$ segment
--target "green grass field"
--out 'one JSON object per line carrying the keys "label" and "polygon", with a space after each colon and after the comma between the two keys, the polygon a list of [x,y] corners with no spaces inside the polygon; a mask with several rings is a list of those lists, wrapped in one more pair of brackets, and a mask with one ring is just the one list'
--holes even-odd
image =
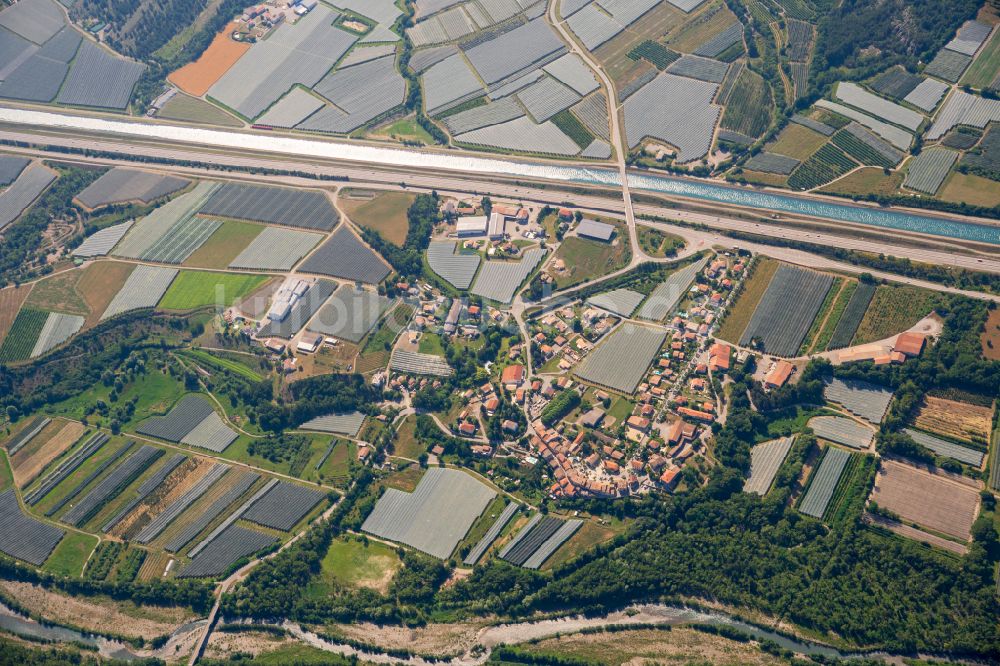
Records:
{"label": "green grass field", "polygon": [[267,276],[217,273],[196,271],[181,271],[159,303],[158,308],[169,310],[188,310],[215,305],[228,308],[236,299],[241,298],[253,292],[269,278]]}
{"label": "green grass field", "polygon": [[221,358],[203,350],[199,349],[192,349],[179,352],[181,355],[190,357],[195,360],[204,364],[227,370],[254,382],[258,382],[263,381],[264,377],[245,365],[236,361],[226,358]]}
{"label": "green grass field", "polygon": [[980,54],[972,63],[961,80],[961,84],[980,89],[984,89],[990,86],[1000,69],[1000,32],[993,35]]}
{"label": "green grass field", "polygon": [[416,195],[405,192],[379,192],[347,189],[338,198],[338,205],[352,221],[359,225],[373,229],[388,241],[398,246],[402,246],[406,239],[408,228],[407,211],[416,199]]}
{"label": "green grass field", "polygon": [[243,124],[236,118],[207,102],[181,94],[177,94],[166,103],[157,115],[158,118],[230,127],[239,127]]}
{"label": "green grass field", "polygon": [[366,545],[360,539],[350,538],[340,538],[332,542],[320,565],[324,579],[338,586],[384,589],[388,584],[394,574],[402,565],[394,548],[382,543],[371,541]]}
{"label": "green grass field", "polygon": [[0,456],[0,491],[4,490],[11,486],[13,482],[12,472],[6,452],[5,450]]}
{"label": "green grass field", "polygon": [[225,220],[203,245],[196,250],[184,263],[185,266],[208,268],[224,269],[254,240],[264,231],[264,225],[232,220]]}
{"label": "green grass field", "polygon": [[384,127],[379,128],[372,132],[370,135],[377,138],[382,137],[388,137],[406,143],[419,143],[423,145],[430,145],[434,144],[434,139],[423,127],[418,124],[413,116],[407,116],[407,117],[399,119]]}
{"label": "green grass field", "polygon": [[98,543],[98,537],[69,531],[43,565],[43,569],[51,573],[68,576],[78,577],[82,575],[84,565]]}
{"label": "green grass field", "polygon": [[605,243],[573,236],[565,238],[556,252],[556,260],[561,259],[566,263],[567,272],[555,274],[557,288],[561,289],[605,275],[626,265],[632,256],[628,244],[627,235],[621,233],[621,228],[617,227],[616,235],[617,243]]}
{"label": "green grass field", "polygon": [[397,430],[397,435],[394,445],[394,454],[397,456],[414,460],[418,459],[421,454],[427,452],[427,446],[416,439],[415,434],[416,417],[412,416],[407,416],[400,424]]}
{"label": "green grass field", "polygon": [[815,131],[796,123],[789,123],[779,134],[776,140],[765,147],[767,151],[791,157],[803,161],[807,159],[828,141],[828,138]]}
{"label": "green grass field", "polygon": [[21,309],[12,325],[8,334],[0,347],[0,363],[24,360],[29,357],[48,316],[47,312],[26,307]]}
{"label": "green grass field", "polygon": [[[136,401],[133,417],[125,426],[135,423],[153,414],[163,414],[186,392],[178,379],[158,371],[151,370],[126,385],[119,397],[119,404],[123,404],[134,397]],[[77,420],[87,417],[91,424],[107,426],[110,420],[95,412],[88,415],[87,410],[100,400],[110,404],[109,396],[114,387],[108,387],[101,383],[97,383],[87,390],[51,407],[50,411],[52,416],[64,416]]]}
{"label": "green grass field", "polygon": [[443,342],[440,336],[434,333],[424,333],[420,338],[418,352],[426,354],[431,354],[440,356],[444,356],[444,351]]}

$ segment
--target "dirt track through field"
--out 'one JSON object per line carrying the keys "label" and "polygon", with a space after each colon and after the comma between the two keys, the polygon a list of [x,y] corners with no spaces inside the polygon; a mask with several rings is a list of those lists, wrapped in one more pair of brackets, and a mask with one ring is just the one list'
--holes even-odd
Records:
{"label": "dirt track through field", "polygon": [[68,422],[60,428],[56,424],[57,432],[42,445],[35,450],[20,451],[14,458],[13,463],[15,483],[21,488],[26,487],[45,467],[73,445],[85,432],[86,427],[77,422]]}

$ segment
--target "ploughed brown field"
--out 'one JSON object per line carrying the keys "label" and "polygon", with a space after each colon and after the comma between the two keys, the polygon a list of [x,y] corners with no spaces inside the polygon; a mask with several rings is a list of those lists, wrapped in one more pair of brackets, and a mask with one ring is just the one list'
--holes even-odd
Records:
{"label": "ploughed brown field", "polygon": [[250,44],[232,40],[229,36],[236,27],[236,23],[230,23],[219,33],[198,60],[182,67],[168,76],[168,80],[183,91],[196,97],[204,95],[212,85],[228,71],[250,47]]}
{"label": "ploughed brown field", "polygon": [[24,488],[41,473],[44,468],[70,448],[84,433],[87,428],[78,422],[68,422],[60,420],[54,420],[27,445],[14,456],[12,462],[14,477],[18,487]]}
{"label": "ploughed brown field", "polygon": [[977,515],[980,501],[978,488],[972,485],[974,481],[947,476],[942,473],[934,473],[892,460],[883,459],[870,499],[881,507],[898,515],[903,522],[914,523],[940,533],[966,540],[971,539],[971,527]]}

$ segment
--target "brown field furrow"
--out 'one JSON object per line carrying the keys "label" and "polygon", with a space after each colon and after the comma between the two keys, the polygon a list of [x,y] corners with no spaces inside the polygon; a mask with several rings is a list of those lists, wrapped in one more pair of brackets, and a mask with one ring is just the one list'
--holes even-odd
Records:
{"label": "brown field furrow", "polygon": [[50,463],[61,455],[73,445],[86,431],[86,427],[77,422],[65,422],[59,421],[55,428],[59,430],[40,447],[24,456],[20,451],[13,461],[15,481],[19,488],[24,488],[34,480]]}
{"label": "brown field furrow", "polygon": [[1,345],[8,332],[21,306],[32,290],[32,285],[16,287],[8,287],[0,290],[0,343]]}
{"label": "brown field furrow", "polygon": [[965,540],[971,539],[971,527],[978,513],[980,499],[978,489],[956,481],[941,473],[934,473],[892,460],[883,459],[870,499],[881,507],[899,516],[902,521],[915,523],[931,530]]}
{"label": "brown field furrow", "polygon": [[205,475],[214,463],[208,459],[198,458],[190,458],[173,471],[156,490],[152,493],[133,511],[114,528],[113,535],[123,538],[132,539],[158,514],[170,503],[181,496],[193,485]]}
{"label": "brown field furrow", "polygon": [[195,62],[185,65],[168,76],[168,80],[185,92],[196,97],[202,97],[215,82],[225,74],[251,46],[249,43],[233,41],[229,36],[236,27],[236,23],[230,23],[215,37],[210,45]]}
{"label": "brown field furrow", "polygon": [[233,487],[242,478],[242,473],[236,470],[231,470],[211,486],[209,490],[183,512],[155,539],[148,545],[153,549],[161,549],[190,524],[193,520],[202,515],[205,509]]}

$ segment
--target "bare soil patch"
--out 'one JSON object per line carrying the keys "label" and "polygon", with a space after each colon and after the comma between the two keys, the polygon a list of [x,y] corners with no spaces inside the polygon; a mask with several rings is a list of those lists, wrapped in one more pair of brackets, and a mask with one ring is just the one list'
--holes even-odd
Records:
{"label": "bare soil patch", "polygon": [[22,305],[32,290],[32,285],[15,287],[8,287],[0,290],[0,343],[1,345],[11,327],[16,316]]}
{"label": "bare soil patch", "polygon": [[256,657],[262,654],[273,652],[282,648],[302,645],[297,640],[287,637],[281,637],[262,631],[243,631],[239,632],[221,631],[215,630],[211,635],[205,649],[205,657],[211,659],[228,659],[237,653],[250,655]]}
{"label": "bare soil patch", "polygon": [[134,269],[134,264],[110,261],[98,261],[87,267],[77,285],[78,290],[90,309],[90,313],[83,328],[88,329],[99,323],[101,316],[125,282]]}
{"label": "bare soil patch", "polygon": [[236,27],[235,23],[230,23],[215,37],[210,45],[196,61],[182,67],[168,76],[168,80],[185,92],[196,97],[202,97],[214,83],[228,71],[251,46],[247,43],[234,41],[229,36]]}
{"label": "bare soil patch", "polygon": [[424,655],[432,655],[441,656],[464,652],[474,644],[479,631],[483,625],[474,623],[432,624],[425,627],[416,628],[394,625],[386,625],[382,626],[369,623],[345,624],[327,625],[325,629],[336,635],[359,641],[385,649],[409,649]]}
{"label": "bare soil patch", "polygon": [[919,468],[893,460],[883,459],[870,499],[881,507],[899,516],[902,522],[915,523],[931,530],[968,541],[971,537],[971,527],[978,513],[980,500],[978,489],[951,475]]}
{"label": "bare soil patch", "polygon": [[242,314],[250,319],[258,319],[264,315],[273,295],[282,284],[282,278],[275,278],[263,284],[255,291],[237,303],[235,305]]}
{"label": "bare soil patch", "polygon": [[[991,360],[1000,360],[1000,307],[990,312],[981,340],[984,357]],[[1,342],[3,337],[0,337]]]}
{"label": "bare soil patch", "polygon": [[179,607],[163,607],[143,606],[128,602],[118,602],[105,598],[72,597],[47,590],[29,583],[10,581],[0,581],[0,589],[13,597],[30,612],[54,621],[87,630],[129,637],[148,639],[170,633],[179,625],[197,618],[189,609]]}
{"label": "bare soil patch", "polygon": [[23,488],[30,484],[50,463],[61,455],[73,445],[83,434],[86,430],[85,426],[77,422],[67,422],[59,420],[48,425],[39,436],[45,435],[48,430],[53,429],[51,436],[44,439],[40,445],[36,446],[34,442],[16,455],[12,461],[15,481],[19,488]]}
{"label": "bare soil patch", "polygon": [[739,642],[719,636],[710,635],[687,627],[674,627],[669,631],[651,629],[608,633],[578,634],[543,640],[536,644],[522,646],[522,650],[584,659],[612,666],[623,664],[678,663],[709,663],[715,665],[759,665],[784,664],[783,660],[763,652],[753,644]]}
{"label": "bare soil patch", "polygon": [[191,458],[185,462],[167,477],[162,484],[133,511],[114,527],[112,534],[122,538],[133,538],[139,531],[172,502],[180,497],[206,474],[213,465],[212,461],[202,458]]}

